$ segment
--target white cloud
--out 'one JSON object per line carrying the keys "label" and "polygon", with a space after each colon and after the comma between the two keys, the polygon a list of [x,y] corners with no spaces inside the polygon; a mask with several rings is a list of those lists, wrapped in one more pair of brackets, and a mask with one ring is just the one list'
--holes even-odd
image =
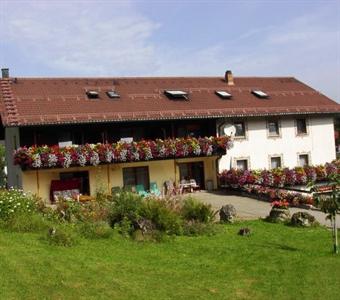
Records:
{"label": "white cloud", "polygon": [[32,59],[49,67],[55,69],[63,70],[67,73],[80,74],[95,74],[100,75],[133,73],[144,69],[152,63],[155,50],[149,39],[153,32],[158,29],[159,25],[138,14],[128,5],[118,2],[113,4],[103,2],[99,9],[95,4],[87,5],[85,9],[73,2],[69,4],[65,3],[48,5],[38,2],[24,5],[25,10],[15,10],[9,7],[10,13],[6,16],[8,29],[2,32],[2,38],[22,49],[22,53],[27,55],[27,59]]}

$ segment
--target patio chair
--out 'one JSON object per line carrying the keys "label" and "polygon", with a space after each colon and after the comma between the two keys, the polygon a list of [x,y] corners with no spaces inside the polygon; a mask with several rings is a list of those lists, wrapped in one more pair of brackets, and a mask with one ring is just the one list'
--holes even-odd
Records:
{"label": "patio chair", "polygon": [[200,185],[197,184],[195,179],[190,179],[190,185],[191,187],[194,191],[199,190],[200,190]]}
{"label": "patio chair", "polygon": [[136,188],[136,192],[140,195],[144,197],[148,195],[149,194],[145,191],[144,186],[143,184],[137,184],[135,188]]}
{"label": "patio chair", "polygon": [[168,180],[164,182],[165,187],[166,191],[166,195],[169,196],[175,195],[177,194],[176,189],[172,180]]}
{"label": "patio chair", "polygon": [[160,190],[159,190],[156,182],[151,182],[150,185],[150,193],[155,195],[159,197],[161,194]]}

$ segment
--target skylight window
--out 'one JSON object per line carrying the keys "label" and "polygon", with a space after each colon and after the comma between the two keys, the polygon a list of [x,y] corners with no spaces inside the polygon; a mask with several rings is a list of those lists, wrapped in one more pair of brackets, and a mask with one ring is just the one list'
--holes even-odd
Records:
{"label": "skylight window", "polygon": [[118,92],[114,91],[107,91],[107,93],[108,97],[112,99],[119,98],[120,98],[120,96]]}
{"label": "skylight window", "polygon": [[229,99],[233,96],[231,94],[225,91],[220,90],[216,90],[215,93],[219,96],[224,99]]}
{"label": "skylight window", "polygon": [[178,90],[165,90],[164,93],[166,95],[170,98],[175,99],[183,99],[188,100],[188,93],[184,91]]}
{"label": "skylight window", "polygon": [[89,99],[95,99],[99,98],[99,93],[97,91],[93,90],[90,90],[86,92],[87,95]]}
{"label": "skylight window", "polygon": [[258,97],[261,98],[267,98],[269,97],[268,94],[260,90],[252,90],[252,94],[253,94]]}

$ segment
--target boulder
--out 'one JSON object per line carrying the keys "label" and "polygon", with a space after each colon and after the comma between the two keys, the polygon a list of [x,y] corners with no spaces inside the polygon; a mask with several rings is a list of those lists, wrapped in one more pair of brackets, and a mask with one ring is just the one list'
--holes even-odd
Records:
{"label": "boulder", "polygon": [[230,204],[228,204],[224,206],[223,205],[219,212],[220,220],[220,221],[228,223],[232,223],[233,222],[235,217],[236,217],[236,210],[234,206]]}
{"label": "boulder", "polygon": [[318,223],[313,215],[310,214],[306,212],[297,212],[293,214],[291,218],[291,225],[295,226],[304,227],[309,227],[313,225],[317,225]]}
{"label": "boulder", "polygon": [[266,218],[270,221],[275,222],[284,222],[290,219],[290,212],[288,208],[281,208],[273,207],[270,212],[269,216]]}

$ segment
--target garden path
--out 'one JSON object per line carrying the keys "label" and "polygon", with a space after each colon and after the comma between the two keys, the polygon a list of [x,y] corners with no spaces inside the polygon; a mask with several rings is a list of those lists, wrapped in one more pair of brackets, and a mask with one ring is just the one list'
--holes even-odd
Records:
{"label": "garden path", "polygon": [[[262,201],[246,197],[231,195],[227,195],[222,192],[211,192],[201,191],[193,194],[193,196],[199,200],[212,205],[215,210],[220,209],[223,205],[230,204],[234,205],[236,209],[238,217],[242,219],[252,219],[263,218],[269,215],[271,207],[269,202]],[[331,225],[329,220],[325,220],[326,215],[322,212],[317,210],[310,210],[299,208],[293,208],[290,208],[291,215],[292,214],[298,211],[303,211],[307,212],[311,214],[317,219],[319,223],[324,225],[330,227]],[[340,228],[340,214],[337,217],[337,227]]]}

